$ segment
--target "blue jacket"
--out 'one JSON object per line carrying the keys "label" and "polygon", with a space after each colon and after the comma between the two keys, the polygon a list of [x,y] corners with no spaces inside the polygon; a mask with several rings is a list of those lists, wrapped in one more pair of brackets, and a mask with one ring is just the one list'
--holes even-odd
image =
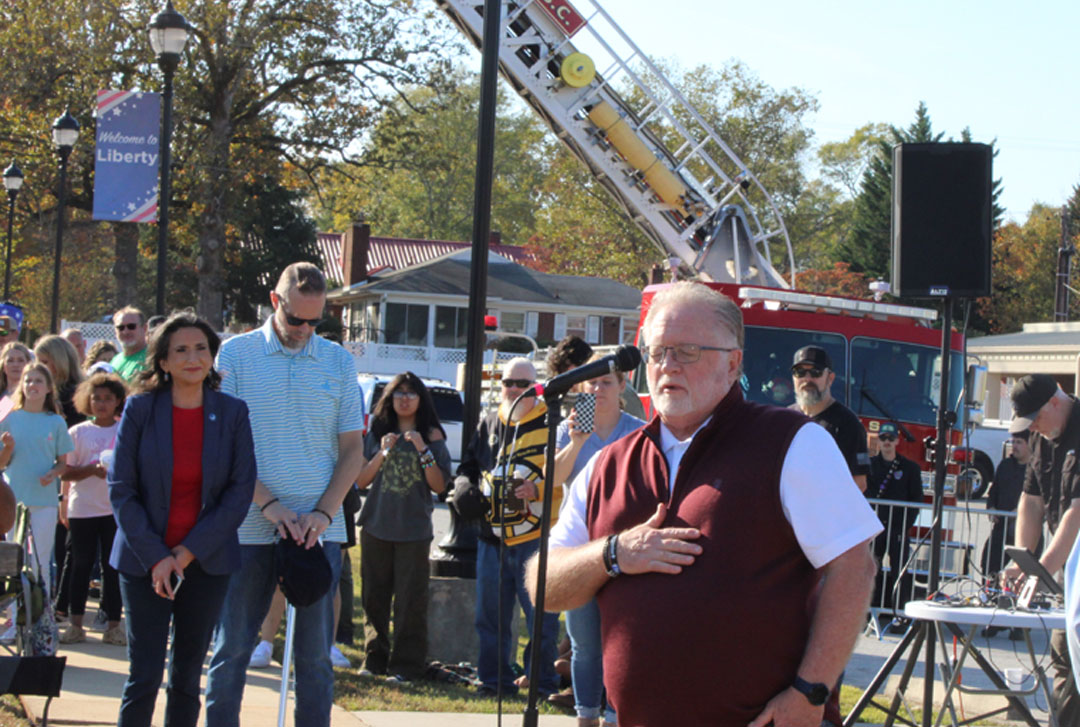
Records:
{"label": "blue jacket", "polygon": [[[107,474],[110,498],[118,528],[109,562],[115,569],[131,575],[146,575],[155,564],[172,553],[164,541],[170,509],[173,460],[171,391],[165,390],[132,396],[126,403],[116,439],[114,460]],[[203,569],[210,574],[226,574],[239,569],[241,560],[237,531],[252,504],[257,467],[247,407],[243,400],[206,388],[203,403],[202,507],[194,526],[181,543],[192,552]]]}

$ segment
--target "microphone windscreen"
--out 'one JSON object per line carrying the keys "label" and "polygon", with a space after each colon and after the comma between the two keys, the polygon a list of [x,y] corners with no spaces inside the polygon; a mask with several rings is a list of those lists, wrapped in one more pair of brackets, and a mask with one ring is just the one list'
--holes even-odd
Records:
{"label": "microphone windscreen", "polygon": [[630,345],[621,345],[615,352],[616,369],[620,371],[626,372],[635,370],[640,364],[642,360],[642,356],[640,351],[636,346]]}

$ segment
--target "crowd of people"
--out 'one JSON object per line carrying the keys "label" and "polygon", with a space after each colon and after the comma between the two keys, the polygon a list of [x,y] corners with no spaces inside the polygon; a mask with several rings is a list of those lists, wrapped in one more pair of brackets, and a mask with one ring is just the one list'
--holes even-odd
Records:
{"label": "crowd of people", "polygon": [[[87,603],[92,582],[100,589],[101,643],[126,646],[131,670],[121,696],[119,725],[149,725],[168,659],[167,723],[194,726],[200,713],[200,675],[207,652],[206,725],[238,725],[247,668],[270,665],[271,644],[286,608],[292,609],[297,724],[329,725],[335,668],[350,665],[334,642],[352,636],[349,546],[359,541],[365,633],[363,675],[401,683],[423,678],[428,669],[428,568],[434,496],[442,496],[478,534],[475,621],[479,695],[509,696],[534,684],[544,698],[573,708],[582,727],[664,723],[676,703],[681,724],[839,724],[837,690],[872,594],[895,592],[896,564],[906,562],[910,508],[871,508],[865,499],[922,500],[920,468],[897,453],[898,426],[881,423],[872,457],[859,419],[830,393],[835,376],[828,350],[809,345],[794,353],[790,375],[797,402],[789,409],[753,404],[741,396],[743,318],[730,299],[704,286],[679,282],[655,297],[644,322],[642,354],[655,417],[649,424],[625,411],[627,375],[615,371],[576,386],[556,437],[551,476],[552,531],[544,613],[533,609],[546,476],[546,402],[530,393],[539,376],[533,360],[515,357],[501,368],[499,405],[482,418],[455,471],[432,397],[421,378],[407,371],[389,381],[366,423],[354,359],[344,348],[315,334],[326,304],[326,278],[310,263],[287,266],[269,298],[273,312],[258,329],[221,341],[210,325],[188,311],[151,321],[134,306],[113,315],[117,341],[88,344],[77,328],[40,338],[31,349],[17,340],[23,320],[17,307],[0,304],[0,469],[15,500],[27,507],[37,558],[67,645],[88,640]],[[547,374],[559,374],[597,359],[586,342],[570,335],[551,351]],[[530,635],[523,674],[515,671],[517,640],[510,623],[520,605]],[[1002,508],[1020,497],[1002,487],[992,492]],[[1024,543],[1035,529],[1022,519],[1017,538]],[[541,643],[532,643],[533,619],[542,619]],[[671,669],[671,665],[710,663],[708,670]],[[874,558],[895,564],[888,574],[878,574]],[[566,640],[559,644],[559,612],[565,612]],[[532,650],[539,649],[539,673],[532,673]],[[1013,452],[1027,458],[1024,438]]]}

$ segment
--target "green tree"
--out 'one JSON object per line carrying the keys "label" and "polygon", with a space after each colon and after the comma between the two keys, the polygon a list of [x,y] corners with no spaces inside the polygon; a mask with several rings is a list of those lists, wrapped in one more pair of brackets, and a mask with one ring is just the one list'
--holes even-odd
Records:
{"label": "green tree", "polygon": [[[471,238],[479,92],[479,77],[459,69],[440,94],[424,87],[408,89],[402,99],[384,109],[372,131],[365,152],[365,167],[353,169],[341,164],[321,176],[319,221],[329,229],[344,229],[360,212],[379,235],[433,239],[466,240]],[[492,212],[492,229],[499,229],[507,242],[523,243],[533,234],[539,189],[547,169],[543,128],[531,111],[512,110],[505,95],[500,92],[497,113]]]}

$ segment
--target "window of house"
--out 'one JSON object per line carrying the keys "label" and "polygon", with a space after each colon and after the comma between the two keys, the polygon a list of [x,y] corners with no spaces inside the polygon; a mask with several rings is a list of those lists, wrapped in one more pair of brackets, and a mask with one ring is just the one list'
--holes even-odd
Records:
{"label": "window of house", "polygon": [[503,311],[500,318],[500,329],[507,332],[516,333],[524,333],[525,329],[525,312],[519,312]]}
{"label": "window of house", "polygon": [[565,335],[575,335],[587,341],[586,334],[587,316],[566,315],[566,326]]}
{"label": "window of house", "polygon": [[428,346],[427,334],[429,313],[429,305],[397,303],[387,303],[385,321],[385,341],[392,344],[422,346]]}
{"label": "window of house", "polygon": [[467,348],[467,329],[468,309],[463,307],[445,306],[436,306],[435,335],[435,346],[442,348]]}

